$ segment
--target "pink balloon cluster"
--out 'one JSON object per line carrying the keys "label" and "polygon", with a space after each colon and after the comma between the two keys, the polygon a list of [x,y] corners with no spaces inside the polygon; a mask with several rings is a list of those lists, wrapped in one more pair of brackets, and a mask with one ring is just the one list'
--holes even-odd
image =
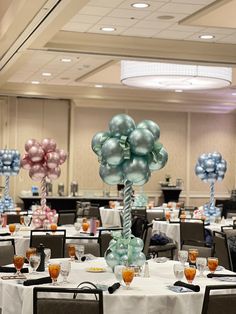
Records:
{"label": "pink balloon cluster", "polygon": [[44,227],[44,224],[49,224],[58,222],[57,221],[56,210],[52,210],[48,207],[45,207],[45,209],[42,209],[42,207],[38,207],[33,213],[32,218],[32,222],[34,226],[36,229]]}
{"label": "pink balloon cluster", "polygon": [[40,181],[47,176],[49,179],[54,180],[60,177],[61,172],[60,165],[64,163],[67,157],[67,155],[65,151],[57,148],[57,145],[54,139],[44,138],[41,143],[34,139],[29,139],[25,144],[25,149],[26,153],[21,160],[21,167],[26,170],[29,170],[29,175],[33,181]]}

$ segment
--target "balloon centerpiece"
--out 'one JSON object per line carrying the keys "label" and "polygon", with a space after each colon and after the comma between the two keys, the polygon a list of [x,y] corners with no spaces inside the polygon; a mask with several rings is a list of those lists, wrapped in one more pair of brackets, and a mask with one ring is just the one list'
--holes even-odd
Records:
{"label": "balloon centerpiece", "polygon": [[222,155],[218,152],[215,152],[211,153],[205,153],[203,154],[199,157],[195,167],[195,173],[202,181],[206,183],[210,183],[210,200],[209,204],[205,205],[204,206],[204,213],[206,217],[213,216],[219,216],[220,212],[219,208],[215,207],[215,201],[214,197],[215,187],[215,182],[218,181],[222,181],[224,178],[225,173],[227,169],[227,165],[226,161],[222,158]]}
{"label": "balloon centerpiece", "polygon": [[45,222],[54,222],[56,211],[51,209],[46,206],[46,178],[54,180],[60,177],[61,171],[60,166],[66,161],[67,155],[65,151],[57,148],[57,145],[54,139],[45,138],[40,142],[34,139],[29,139],[25,144],[25,149],[26,153],[21,160],[21,167],[26,170],[29,170],[29,175],[32,180],[37,181],[41,181],[41,201],[40,203],[41,207],[37,208],[33,213],[32,221],[35,227],[38,228],[43,227]]}
{"label": "balloon centerpiece", "polygon": [[9,195],[9,186],[10,176],[15,176],[19,173],[20,167],[20,154],[18,150],[12,149],[4,149],[0,150],[0,175],[6,176],[5,177],[5,183],[4,192],[0,201],[0,212],[2,212],[5,210],[12,209],[14,208],[14,204],[13,200]]}
{"label": "balloon centerpiece", "polygon": [[97,154],[100,165],[99,173],[102,180],[107,184],[111,185],[124,184],[123,231],[114,233],[105,256],[107,264],[113,269],[115,265],[124,264],[132,264],[140,266],[144,264],[146,258],[142,251],[143,247],[143,243],[142,239],[134,237],[131,233],[131,218],[132,196],[132,185],[142,186],[148,181],[153,171],[158,170],[164,167],[168,159],[168,154],[162,144],[158,142],[160,134],[160,128],[156,123],[150,120],[145,120],[136,125],[133,119],[129,116],[125,114],[120,114],[113,117],[109,124],[109,131],[96,133],[93,138],[91,143],[93,151]]}

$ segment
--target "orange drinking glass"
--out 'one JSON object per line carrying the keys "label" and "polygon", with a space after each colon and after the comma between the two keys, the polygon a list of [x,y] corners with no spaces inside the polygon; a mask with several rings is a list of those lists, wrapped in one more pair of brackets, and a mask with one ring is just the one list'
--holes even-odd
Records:
{"label": "orange drinking glass", "polygon": [[21,270],[24,264],[24,256],[20,255],[14,255],[13,259],[13,263],[16,269],[17,270],[16,275],[19,275],[17,276],[21,275]]}
{"label": "orange drinking glass", "polygon": [[186,279],[189,282],[187,283],[192,283],[195,277],[196,273],[196,267],[194,265],[190,265],[184,268],[184,272]]}
{"label": "orange drinking glass", "polygon": [[35,255],[37,253],[37,249],[33,247],[31,247],[27,249],[26,252],[26,257],[29,262],[29,260],[31,255]]}
{"label": "orange drinking glass", "polygon": [[214,257],[209,257],[208,260],[208,267],[210,272],[213,273],[215,272],[218,266],[218,258]]}
{"label": "orange drinking glass", "polygon": [[24,216],[20,216],[20,224],[23,225],[24,225]]}
{"label": "orange drinking glass", "polygon": [[134,277],[135,273],[134,268],[132,267],[124,267],[122,271],[122,277],[124,282],[125,282],[127,289],[129,288],[132,281]]}
{"label": "orange drinking glass", "polygon": [[76,250],[75,245],[69,244],[68,247],[68,254],[72,262],[73,261],[75,260],[75,254]]}
{"label": "orange drinking glass", "polygon": [[87,222],[83,222],[82,225],[82,229],[84,232],[88,232],[87,231],[89,227],[89,223]]}
{"label": "orange drinking glass", "polygon": [[59,263],[52,263],[54,264],[49,264],[48,268],[49,272],[49,274],[52,280],[52,284],[54,285],[58,285],[57,281],[58,275],[59,277],[61,267]]}
{"label": "orange drinking glass", "polygon": [[165,218],[166,220],[170,220],[171,216],[170,211],[166,211],[165,214]]}
{"label": "orange drinking glass", "polygon": [[8,228],[9,226],[9,230],[11,234],[12,235],[13,235],[16,229],[16,225],[14,224],[9,224]]}
{"label": "orange drinking glass", "polygon": [[52,223],[50,226],[50,227],[52,231],[56,231],[57,229],[57,224],[56,223]]}
{"label": "orange drinking glass", "polygon": [[189,262],[195,264],[196,264],[196,258],[198,257],[199,253],[197,249],[190,249],[188,250],[189,254],[188,252]]}

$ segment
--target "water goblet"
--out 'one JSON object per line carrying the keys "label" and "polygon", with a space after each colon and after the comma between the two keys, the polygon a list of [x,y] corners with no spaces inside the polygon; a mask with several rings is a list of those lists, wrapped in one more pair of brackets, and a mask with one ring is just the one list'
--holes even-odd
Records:
{"label": "water goblet", "polygon": [[210,272],[213,273],[215,272],[218,266],[218,258],[214,257],[208,257],[208,267]]}
{"label": "water goblet", "polygon": [[134,277],[134,269],[133,267],[125,266],[122,271],[122,276],[123,280],[125,283],[127,289],[129,289],[131,283]]}
{"label": "water goblet", "polygon": [[27,215],[22,217],[24,217],[24,222],[25,226],[29,226],[31,221],[31,217]]}
{"label": "water goblet", "polygon": [[181,251],[178,251],[178,259],[183,266],[184,266],[188,259],[188,251],[183,250],[179,250]]}
{"label": "water goblet", "polygon": [[188,282],[188,283],[192,283],[195,277],[196,273],[196,267],[193,265],[188,265],[190,266],[186,266],[184,269],[184,272],[186,279]]}
{"label": "water goblet", "polygon": [[48,265],[49,274],[52,280],[52,285],[58,285],[57,280],[58,277],[60,272],[61,267],[59,263],[52,263]]}
{"label": "water goblet", "polygon": [[203,277],[203,275],[205,268],[207,264],[207,262],[206,258],[202,257],[197,257],[196,260],[196,265],[199,272],[199,277]]}
{"label": "water goblet", "polygon": [[114,268],[114,274],[119,283],[121,283],[122,279],[122,272],[125,266],[123,265],[116,265]]}
{"label": "water goblet", "polygon": [[50,248],[46,248],[44,249],[45,259],[45,268],[47,266],[51,257],[51,249]]}
{"label": "water goblet", "polygon": [[21,275],[21,270],[23,267],[24,263],[24,259],[25,259],[23,255],[14,255],[13,259],[13,263],[16,269],[16,275],[19,276]]}
{"label": "water goblet", "polygon": [[78,260],[78,262],[81,262],[81,258],[84,254],[84,248],[85,250],[84,245],[77,245],[75,250],[75,254]]}
{"label": "water goblet", "polygon": [[31,255],[29,259],[29,264],[32,269],[32,274],[36,274],[36,271],[39,266],[41,259],[41,255],[39,254],[33,254],[35,255]]}
{"label": "water goblet", "polygon": [[71,261],[65,260],[67,261],[63,261],[61,264],[60,274],[62,275],[63,279],[62,283],[65,284],[63,283],[68,283],[68,280],[67,279],[71,270]]}
{"label": "water goblet", "polygon": [[68,254],[71,260],[71,261],[75,261],[75,255],[76,249],[74,244],[69,244],[68,247]]}
{"label": "water goblet", "polygon": [[183,278],[184,274],[184,265],[180,263],[181,264],[177,264],[177,263],[173,265],[173,269],[175,277],[177,280],[181,280]]}

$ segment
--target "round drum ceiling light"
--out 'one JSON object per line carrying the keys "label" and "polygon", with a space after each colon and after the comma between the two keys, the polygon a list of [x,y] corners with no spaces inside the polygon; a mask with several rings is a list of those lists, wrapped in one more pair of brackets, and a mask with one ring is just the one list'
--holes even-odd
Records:
{"label": "round drum ceiling light", "polygon": [[192,65],[168,63],[153,62],[131,61],[121,61],[121,82],[126,85],[134,87],[170,90],[192,90],[213,89],[226,87],[230,85],[232,81],[232,68],[196,65]]}

